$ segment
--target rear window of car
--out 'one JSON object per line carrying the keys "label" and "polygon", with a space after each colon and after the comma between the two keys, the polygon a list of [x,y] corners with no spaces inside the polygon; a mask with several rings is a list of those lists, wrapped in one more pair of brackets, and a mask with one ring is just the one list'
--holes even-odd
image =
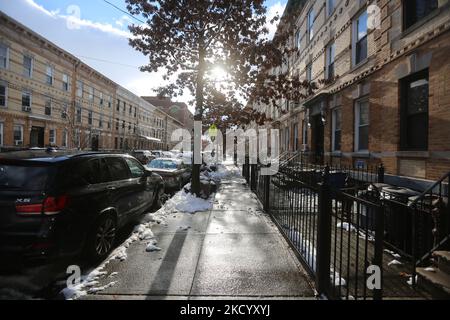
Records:
{"label": "rear window of car", "polygon": [[155,159],[157,160],[152,160],[149,165],[150,168],[161,169],[177,169],[177,163],[173,161],[167,160]]}
{"label": "rear window of car", "polygon": [[52,178],[53,180],[56,168],[49,166],[39,166],[35,165],[31,166],[21,165],[10,165],[0,164],[0,189],[17,189],[34,191],[35,190],[45,190]]}

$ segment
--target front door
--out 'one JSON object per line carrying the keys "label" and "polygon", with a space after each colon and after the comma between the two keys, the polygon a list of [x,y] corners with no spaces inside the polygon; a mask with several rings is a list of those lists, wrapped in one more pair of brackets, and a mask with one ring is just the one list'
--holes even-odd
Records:
{"label": "front door", "polygon": [[314,163],[319,164],[323,164],[324,158],[324,126],[322,121],[322,117],[320,114],[313,117],[312,138],[312,143],[313,159]]}
{"label": "front door", "polygon": [[99,149],[99,139],[98,135],[93,135],[91,141],[91,150],[94,151],[98,151]]}
{"label": "front door", "polygon": [[42,127],[37,127],[33,126],[30,133],[30,147],[36,147],[43,148],[44,146],[44,128]]}

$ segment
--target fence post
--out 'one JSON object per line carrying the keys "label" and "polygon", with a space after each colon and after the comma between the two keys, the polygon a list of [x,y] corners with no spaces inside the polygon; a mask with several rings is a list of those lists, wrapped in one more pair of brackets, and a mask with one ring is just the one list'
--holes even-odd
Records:
{"label": "fence post", "polygon": [[383,292],[383,266],[384,238],[384,206],[377,206],[376,210],[375,233],[375,244],[374,255],[373,259],[372,264],[380,268],[380,277],[381,277],[380,281],[381,285],[380,289],[373,289],[373,300],[382,300]]}
{"label": "fence post", "polygon": [[378,183],[384,183],[384,179],[385,169],[383,164],[381,163],[378,167]]}
{"label": "fence post", "polygon": [[330,283],[331,238],[331,221],[332,223],[331,214],[332,209],[331,196],[331,192],[329,184],[329,168],[326,166],[323,176],[323,181],[319,184],[318,203],[318,223],[317,246],[316,275],[316,284],[319,294],[323,294],[327,295],[329,293]]}
{"label": "fence post", "polygon": [[252,164],[250,165],[251,169],[251,181],[250,186],[252,191],[255,191],[257,186],[257,180],[256,182],[257,176],[257,166],[256,164]]}
{"label": "fence post", "polygon": [[265,177],[264,175],[264,208],[265,212],[270,213],[270,189],[271,177],[270,175],[266,175]]}

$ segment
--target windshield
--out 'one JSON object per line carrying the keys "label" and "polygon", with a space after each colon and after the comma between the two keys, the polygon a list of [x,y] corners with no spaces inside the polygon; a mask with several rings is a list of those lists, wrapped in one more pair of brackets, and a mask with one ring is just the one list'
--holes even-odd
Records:
{"label": "windshield", "polygon": [[0,164],[0,188],[5,189],[39,190],[43,190],[46,188],[47,182],[53,174],[54,168],[46,166],[27,166],[5,165]]}
{"label": "windshield", "polygon": [[151,168],[162,169],[177,169],[177,163],[169,160],[165,160],[157,159],[152,161],[151,161],[148,166]]}

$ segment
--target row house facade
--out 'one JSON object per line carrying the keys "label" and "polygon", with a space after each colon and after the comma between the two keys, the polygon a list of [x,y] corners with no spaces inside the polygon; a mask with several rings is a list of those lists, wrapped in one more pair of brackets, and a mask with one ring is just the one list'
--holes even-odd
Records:
{"label": "row house facade", "polygon": [[156,108],[150,103],[122,87],[87,65],[72,55],[3,13],[0,12],[0,146],[1,150],[13,150],[25,148],[54,146],[62,148],[72,148],[92,150],[104,150],[159,149],[164,147],[165,129],[167,125],[167,114]]}
{"label": "row house facade", "polygon": [[311,96],[302,101],[283,101],[281,110],[273,107],[261,107],[274,119],[268,126],[280,129],[280,145],[282,151],[306,151],[313,155],[313,161],[324,163],[338,163],[360,167],[365,167],[383,163],[389,176],[393,179],[401,179],[413,184],[438,179],[450,170],[450,5],[448,0],[380,0],[372,1],[326,0],[289,1],[288,8],[294,6],[299,13],[297,19],[288,26],[291,37],[288,45],[295,51],[276,72],[286,72],[319,84],[319,89]]}

